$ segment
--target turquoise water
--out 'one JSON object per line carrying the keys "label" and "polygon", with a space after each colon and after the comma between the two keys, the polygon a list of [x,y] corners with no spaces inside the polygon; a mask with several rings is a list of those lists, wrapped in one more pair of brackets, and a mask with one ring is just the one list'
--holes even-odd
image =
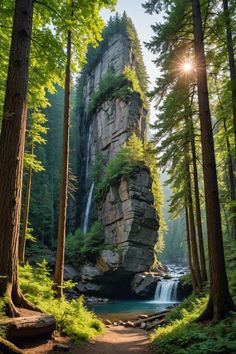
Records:
{"label": "turquoise water", "polygon": [[151,301],[129,300],[116,300],[118,301],[113,301],[109,303],[102,304],[98,304],[88,305],[89,309],[100,315],[105,314],[120,314],[145,313],[152,313],[161,311],[165,309],[169,306],[174,304],[173,302],[163,303],[165,302]]}

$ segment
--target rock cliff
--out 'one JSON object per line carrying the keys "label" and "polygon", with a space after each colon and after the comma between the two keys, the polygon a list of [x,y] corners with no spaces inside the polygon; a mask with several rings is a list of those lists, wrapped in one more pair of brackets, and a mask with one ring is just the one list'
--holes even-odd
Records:
{"label": "rock cliff", "polygon": [[93,111],[89,112],[92,98],[99,91],[101,82],[110,70],[115,77],[122,75],[126,66],[136,68],[136,59],[133,52],[132,42],[127,35],[115,32],[107,42],[105,49],[93,66],[90,70],[84,71],[84,75],[80,81],[80,96],[79,139],[80,143],[79,160],[79,175],[80,187],[77,200],[79,204],[80,228],[86,232],[93,221],[97,218],[102,223],[104,234],[103,249],[99,251],[94,261],[82,265],[80,271],[80,281],[77,287],[81,292],[109,296],[114,293],[124,295],[131,293],[132,278],[138,273],[149,271],[154,259],[154,247],[157,241],[158,221],[158,216],[154,207],[154,201],[152,191],[152,180],[149,169],[143,166],[129,176],[124,176],[110,185],[109,189],[102,198],[95,203],[94,196],[96,185],[91,172],[96,161],[98,154],[102,155],[103,165],[101,169],[101,175],[105,167],[116,155],[128,138],[134,133],[143,141],[146,130],[147,112],[140,94],[134,90],[128,95],[117,95],[109,96],[109,92],[101,99]]}

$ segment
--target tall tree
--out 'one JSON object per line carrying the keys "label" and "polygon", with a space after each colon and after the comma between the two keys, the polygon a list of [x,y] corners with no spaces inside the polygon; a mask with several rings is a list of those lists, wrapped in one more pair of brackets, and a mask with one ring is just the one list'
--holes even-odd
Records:
{"label": "tall tree", "polygon": [[[71,75],[71,67],[74,63],[74,68],[80,68],[85,60],[85,52],[88,44],[96,45],[97,41],[101,39],[101,32],[104,24],[99,13],[102,7],[111,7],[115,4],[116,0],[102,0],[104,1],[87,2],[81,3],[78,1],[71,1],[68,7],[68,17],[66,29],[67,37],[67,58],[65,80],[64,109],[64,123],[63,138],[62,161],[62,171],[60,197],[59,221],[58,226],[57,249],[55,274],[54,277],[54,289],[56,293],[56,297],[61,298],[63,295],[64,259],[65,247],[66,227],[67,205],[68,183],[69,153],[69,139],[70,117],[70,97]],[[58,18],[59,23],[58,30],[65,30],[65,24],[61,22],[61,18]],[[75,61],[72,61],[72,43],[73,41],[74,57]]]}
{"label": "tall tree", "polygon": [[194,269],[193,270],[192,257],[191,246],[190,233],[189,218],[188,207],[187,198],[185,198],[185,215],[186,233],[187,238],[188,256],[188,262],[191,276],[191,280],[193,289],[193,291],[197,291],[197,284]]}
{"label": "tall tree", "polygon": [[27,93],[29,66],[30,44],[32,29],[33,7],[33,0],[16,0],[13,25],[9,63],[3,112],[3,119],[0,140],[0,216],[0,272],[1,276],[0,281],[0,296],[5,296],[8,315],[14,316],[19,314],[16,306],[36,309],[23,296],[19,288],[18,281],[18,241],[22,184],[23,164],[23,156],[25,140],[26,119],[27,109]]}
{"label": "tall tree", "polygon": [[[236,67],[235,60],[234,47],[232,31],[232,27],[228,0],[222,0],[223,2],[223,7],[225,23],[226,35],[227,42],[228,56],[229,68],[231,84],[232,105],[233,121],[234,134],[235,144],[235,155],[234,157],[236,161]],[[234,237],[236,237],[236,230],[234,230]],[[235,203],[235,199],[234,197],[234,201]]]}
{"label": "tall tree", "polygon": [[24,158],[24,165],[26,165],[27,169],[26,187],[24,204],[23,209],[23,223],[20,237],[19,254],[19,260],[21,264],[25,264],[25,249],[27,236],[28,226],[28,222],[30,202],[31,191],[32,177],[33,172],[40,172],[44,170],[41,161],[37,160],[35,153],[35,144],[45,144],[46,142],[42,135],[46,134],[47,128],[43,125],[46,123],[46,119],[45,115],[36,110],[29,115],[31,119],[31,126],[28,132],[29,146],[30,152],[25,151]]}
{"label": "tall tree", "polygon": [[204,283],[207,279],[206,264],[204,248],[203,232],[202,227],[201,215],[200,196],[199,190],[198,175],[197,161],[196,148],[195,142],[194,129],[192,119],[192,117],[190,117],[191,127],[191,152],[193,165],[193,169],[194,191],[195,201],[196,217],[196,221],[198,233],[198,240],[199,250],[201,269],[201,274],[202,280]]}
{"label": "tall tree", "polygon": [[[202,279],[200,269],[199,259],[195,225],[194,210],[193,205],[192,190],[192,186],[190,170],[189,157],[189,144],[186,140],[184,150],[185,148],[184,158],[185,162],[186,182],[186,196],[188,212],[188,218],[189,226],[188,224],[189,229],[191,249],[191,254],[192,264],[196,285],[197,290],[200,291],[202,287]],[[186,130],[188,126],[188,118],[186,118],[185,120],[186,126]]]}
{"label": "tall tree", "polygon": [[71,79],[71,32],[72,31],[68,30],[67,39],[67,57],[66,72],[65,83],[64,106],[64,122],[63,137],[62,160],[61,189],[60,194],[59,222],[58,227],[57,248],[56,261],[56,265],[54,278],[56,295],[60,299],[63,295],[63,291],[64,263],[65,242],[66,232],[66,218],[67,204],[68,182],[69,155],[69,140],[70,118],[70,101]]}
{"label": "tall tree", "polygon": [[224,317],[228,312],[236,309],[230,294],[229,289],[225,265],[223,241],[222,234],[220,209],[216,168],[214,147],[212,127],[209,101],[204,44],[200,0],[192,0],[192,7],[194,35],[195,60],[197,79],[198,95],[200,118],[203,167],[203,171],[205,191],[206,211],[207,218],[208,240],[210,275],[210,295],[208,304],[206,309],[199,319],[202,320],[212,319],[216,321]]}

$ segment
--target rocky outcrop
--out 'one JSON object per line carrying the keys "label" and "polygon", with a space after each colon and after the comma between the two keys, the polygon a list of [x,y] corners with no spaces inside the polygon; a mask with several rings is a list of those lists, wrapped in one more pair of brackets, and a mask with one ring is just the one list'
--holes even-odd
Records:
{"label": "rocky outcrop", "polygon": [[140,273],[135,275],[132,280],[131,285],[131,291],[137,296],[147,298],[153,298],[156,290],[157,283],[160,279],[161,278],[157,276],[150,272],[150,273],[144,272],[146,273]]}
{"label": "rocky outcrop", "polygon": [[147,169],[141,169],[128,179],[122,178],[120,182],[117,186],[111,186],[109,191],[106,195],[99,208],[99,216],[104,227],[104,242],[105,246],[113,246],[115,250],[112,256],[107,252],[100,254],[99,264],[104,264],[104,271],[107,271],[107,264],[111,263],[111,258],[116,260],[116,265],[113,264],[113,272],[120,274],[133,274],[148,270],[153,263],[154,259],[154,255],[153,250],[154,246],[157,241],[157,233],[158,225],[156,213],[153,203],[153,197],[151,190],[152,181]]}
{"label": "rocky outcrop", "polygon": [[[87,219],[90,224],[95,214],[102,223],[104,230],[104,247],[98,254],[95,262],[86,264],[81,267],[78,288],[79,292],[101,296],[108,296],[120,293],[124,295],[135,294],[135,290],[131,291],[131,283],[135,274],[149,271],[154,259],[154,247],[157,241],[158,221],[152,193],[152,180],[148,168],[142,167],[131,176],[121,179],[112,185],[108,191],[96,205],[92,197],[91,205],[88,205],[88,197],[93,192],[94,182],[91,177],[91,171],[98,154],[101,154],[105,166],[111,161],[123,145],[134,132],[142,141],[145,135],[147,112],[139,93],[134,92],[127,97],[118,97],[113,99],[106,97],[93,112],[88,113],[89,103],[93,94],[98,90],[100,82],[109,69],[116,75],[122,74],[126,65],[135,67],[135,59],[133,55],[132,44],[127,37],[120,33],[112,36],[108,41],[105,52],[100,56],[99,60],[93,68],[87,72],[83,82],[80,118],[79,122],[80,138],[80,167],[79,174],[80,186],[78,199],[81,229]],[[146,296],[150,291],[139,291],[139,296]]]}

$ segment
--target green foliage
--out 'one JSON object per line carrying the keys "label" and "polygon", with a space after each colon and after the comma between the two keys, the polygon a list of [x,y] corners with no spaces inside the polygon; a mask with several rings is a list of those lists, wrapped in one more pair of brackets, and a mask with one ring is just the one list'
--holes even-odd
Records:
{"label": "green foliage", "polygon": [[99,48],[95,48],[89,47],[87,55],[87,64],[84,66],[82,76],[86,77],[85,76],[90,73],[100,60],[103,54],[108,48],[109,40],[114,34],[121,34],[125,36],[131,43],[133,51],[134,57],[134,62],[135,68],[140,85],[143,92],[147,92],[148,80],[146,69],[143,60],[142,54],[141,45],[139,40],[134,26],[130,18],[127,17],[125,12],[121,18],[117,13],[114,17],[111,17],[109,21],[102,34],[103,40],[99,43]]}
{"label": "green foliage", "polygon": [[44,261],[34,268],[29,265],[19,268],[20,282],[21,289],[26,297],[46,312],[55,316],[57,324],[57,329],[70,336],[76,341],[87,340],[93,337],[97,334],[103,332],[104,328],[102,323],[96,318],[96,316],[85,308],[83,303],[83,299],[81,296],[79,299],[68,302],[64,299],[60,300],[54,299],[52,287],[53,283],[50,277],[50,273],[47,267],[47,263]]}
{"label": "green foliage", "polygon": [[135,69],[134,69],[127,65],[124,69],[122,75],[115,75],[111,69],[107,71],[107,72],[103,77],[99,84],[99,87],[97,91],[93,93],[90,99],[88,106],[87,112],[89,116],[94,113],[98,107],[102,105],[105,101],[114,99],[121,98],[126,101],[128,97],[135,92],[139,93],[146,107],[147,105],[147,101],[143,92],[140,85]]}
{"label": "green foliage", "polygon": [[233,240],[229,241],[225,241],[225,252],[226,266],[229,284],[232,296],[236,302],[236,266],[235,268],[236,262],[236,242]]}
{"label": "green foliage", "polygon": [[96,187],[96,199],[98,200],[103,197],[104,193],[108,191],[110,186],[120,180],[121,177],[128,177],[136,171],[141,167],[144,167],[144,160],[143,162],[144,155],[142,142],[137,138],[134,133],[118,152],[114,158],[108,163],[102,176]]}
{"label": "green foliage", "polygon": [[116,75],[111,71],[113,70],[109,70],[104,76],[102,80],[100,81],[98,90],[91,96],[88,107],[88,113],[89,115],[95,112],[96,108],[100,106],[103,102],[109,99],[110,100],[120,97],[125,97],[125,95],[129,94],[129,91],[128,82],[123,75]]}
{"label": "green foliage", "polygon": [[95,184],[96,185],[99,181],[100,177],[103,172],[104,167],[105,165],[105,161],[103,156],[101,152],[98,152],[95,157],[93,164],[91,168],[91,177]]}
{"label": "green foliage", "polygon": [[73,235],[69,235],[66,240],[66,249],[65,254],[67,262],[73,264],[81,264],[85,258],[87,259],[95,256],[100,250],[104,249],[103,240],[104,242],[104,237],[102,224],[96,220],[91,226],[89,230],[86,234],[79,230]]}
{"label": "green foliage", "polygon": [[236,349],[236,339],[235,332],[236,324],[235,317],[220,322],[214,325],[203,325],[192,322],[203,312],[208,300],[207,297],[197,298],[193,295],[187,299],[179,306],[175,309],[173,309],[167,317],[168,324],[164,327],[156,329],[151,336],[154,346],[155,353],[170,354],[168,353],[183,354],[221,353],[233,353]]}
{"label": "green foliage", "polygon": [[129,82],[130,81],[132,84],[132,89],[134,92],[138,92],[144,103],[145,102],[146,104],[146,97],[142,89],[141,88],[139,80],[135,69],[127,65],[126,65],[123,71],[124,78],[125,76]]}

